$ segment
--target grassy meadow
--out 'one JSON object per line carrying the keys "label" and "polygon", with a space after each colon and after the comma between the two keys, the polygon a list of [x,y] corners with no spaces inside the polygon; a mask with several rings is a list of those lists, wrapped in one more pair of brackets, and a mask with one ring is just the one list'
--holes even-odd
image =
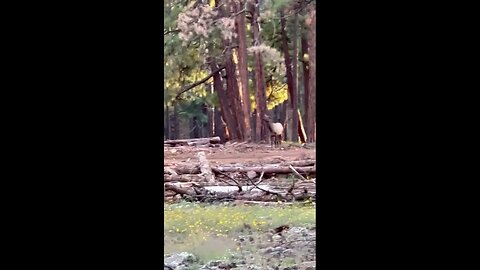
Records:
{"label": "grassy meadow", "polygon": [[225,258],[239,249],[236,238],[240,235],[250,234],[252,232],[264,232],[282,225],[305,227],[315,227],[315,204],[306,205],[272,206],[262,206],[256,205],[252,206],[210,205],[194,203],[179,203],[177,204],[165,204],[164,209],[164,254],[186,251],[198,255],[202,261]]}

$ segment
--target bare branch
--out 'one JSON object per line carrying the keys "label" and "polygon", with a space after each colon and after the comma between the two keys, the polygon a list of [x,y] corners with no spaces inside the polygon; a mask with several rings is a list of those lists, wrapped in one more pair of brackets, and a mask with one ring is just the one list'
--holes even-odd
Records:
{"label": "bare branch", "polygon": [[252,184],[256,188],[267,193],[267,194],[271,194],[276,195],[282,198],[284,198],[284,196],[279,193],[267,190],[264,189],[260,187],[249,178],[248,178],[249,180]]}
{"label": "bare branch", "polygon": [[213,76],[217,73],[224,69],[225,68],[224,66],[218,68],[212,72],[203,79],[188,86],[178,92],[175,98],[176,99],[178,100],[183,93],[188,91],[195,87],[196,87],[204,83]]}
{"label": "bare branch", "polygon": [[[222,172],[218,171],[218,173],[227,177],[234,182],[235,182],[236,186],[239,188],[239,192],[243,191],[242,190],[242,188],[240,184],[233,178],[227,174]],[[217,178],[220,179],[222,178]]]}
{"label": "bare branch", "polygon": [[178,33],[182,30],[176,29],[172,30],[164,31],[164,36],[172,33]]}
{"label": "bare branch", "polygon": [[295,175],[296,175],[304,181],[307,181],[307,179],[303,177],[300,173],[299,174],[297,170],[295,170],[295,168],[291,165],[289,165],[289,167]]}
{"label": "bare branch", "polygon": [[255,184],[257,185],[261,183],[262,182],[262,178],[264,174],[264,171],[262,171],[261,176],[260,174],[259,181]]}

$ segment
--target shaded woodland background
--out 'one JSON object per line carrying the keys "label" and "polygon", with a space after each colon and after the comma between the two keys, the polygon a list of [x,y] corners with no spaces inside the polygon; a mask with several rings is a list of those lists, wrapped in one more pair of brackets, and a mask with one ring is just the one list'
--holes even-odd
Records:
{"label": "shaded woodland background", "polygon": [[193,138],[219,136],[223,142],[228,140],[261,142],[269,139],[269,132],[265,121],[261,120],[263,114],[269,114],[274,120],[284,124],[284,140],[296,142],[315,142],[315,132],[316,16],[315,9],[316,1],[298,0],[164,0],[164,132],[166,139]]}

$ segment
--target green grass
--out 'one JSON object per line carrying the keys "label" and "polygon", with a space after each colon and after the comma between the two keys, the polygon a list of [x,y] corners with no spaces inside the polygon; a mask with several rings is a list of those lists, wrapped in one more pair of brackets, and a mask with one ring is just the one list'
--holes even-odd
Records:
{"label": "green grass", "polygon": [[201,260],[205,261],[213,259],[222,259],[238,249],[235,238],[246,230],[261,232],[283,225],[309,227],[315,224],[315,205],[303,206],[298,205],[269,207],[265,206],[230,206],[224,205],[216,206],[192,203],[182,203],[178,204],[164,205],[164,225],[165,245],[164,254],[175,252],[186,251],[199,256]]}

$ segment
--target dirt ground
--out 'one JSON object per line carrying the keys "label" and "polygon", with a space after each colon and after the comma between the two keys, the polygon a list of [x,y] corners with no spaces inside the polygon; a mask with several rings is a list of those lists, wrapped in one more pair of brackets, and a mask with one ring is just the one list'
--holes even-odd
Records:
{"label": "dirt ground", "polygon": [[188,162],[189,160],[196,161],[195,155],[197,152],[204,151],[209,162],[216,164],[240,163],[244,164],[253,163],[258,164],[265,163],[274,160],[288,161],[310,159],[315,159],[316,151],[314,146],[305,147],[300,145],[286,144],[274,149],[270,145],[260,144],[246,144],[242,143],[236,144],[231,144],[219,145],[219,147],[194,147],[188,146],[168,147],[164,147],[164,162],[165,166],[173,165],[179,162]]}

